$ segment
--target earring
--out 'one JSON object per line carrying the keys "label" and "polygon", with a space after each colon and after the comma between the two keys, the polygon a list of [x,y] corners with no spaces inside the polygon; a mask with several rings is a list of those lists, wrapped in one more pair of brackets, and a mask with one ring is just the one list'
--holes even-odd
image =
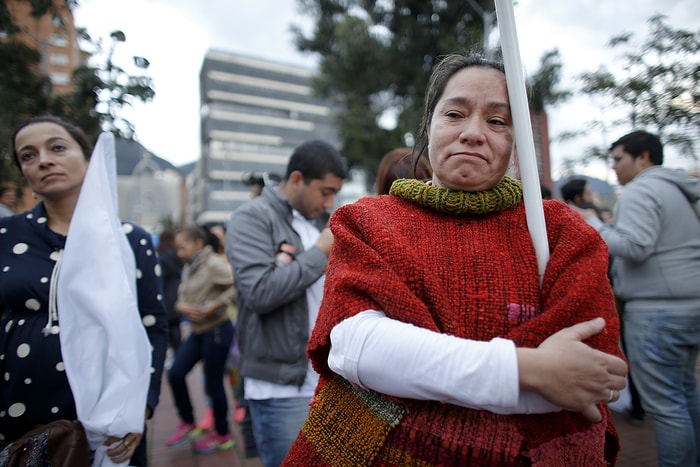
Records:
{"label": "earring", "polygon": [[32,191],[31,194],[31,196],[33,199],[37,199],[37,195],[36,193]]}

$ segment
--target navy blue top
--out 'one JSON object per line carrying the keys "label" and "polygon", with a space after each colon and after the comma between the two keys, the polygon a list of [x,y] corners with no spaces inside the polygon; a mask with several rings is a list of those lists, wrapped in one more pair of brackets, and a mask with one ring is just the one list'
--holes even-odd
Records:
{"label": "navy blue top", "polygon": [[[49,229],[43,202],[29,211],[0,219],[0,441],[12,441],[36,426],[58,419],[76,419],[76,408],[63,365],[58,334],[43,332],[49,320],[48,310],[50,282],[58,253],[65,245],[66,237]],[[163,365],[167,344],[167,320],[162,297],[162,286],[157,256],[149,234],[144,229],[129,223],[121,223],[135,257],[139,313],[152,347],[152,373],[147,402],[152,411],[158,403]]]}

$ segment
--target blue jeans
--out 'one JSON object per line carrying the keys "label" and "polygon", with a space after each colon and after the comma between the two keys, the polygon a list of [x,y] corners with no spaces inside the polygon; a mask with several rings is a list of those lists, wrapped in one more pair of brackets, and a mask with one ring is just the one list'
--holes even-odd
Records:
{"label": "blue jeans", "polygon": [[698,392],[695,371],[700,345],[700,309],[670,310],[661,309],[652,311],[626,310],[624,318],[624,334],[632,375],[641,397],[643,407],[653,419],[659,466],[691,466],[700,465],[700,397]]}
{"label": "blue jeans", "polygon": [[194,424],[194,413],[186,381],[186,376],[199,361],[203,359],[203,371],[205,376],[206,394],[210,398],[214,416],[216,432],[222,435],[229,433],[228,412],[228,404],[224,384],[224,374],[226,361],[233,338],[234,330],[231,321],[227,321],[215,328],[202,334],[191,334],[178,348],[172,366],[168,372],[168,378],[180,419],[186,423]]}
{"label": "blue jeans", "polygon": [[260,459],[264,467],[276,467],[280,466],[300,431],[308,415],[310,399],[308,396],[301,398],[290,398],[259,400],[248,400],[248,407],[252,419],[253,431]]}

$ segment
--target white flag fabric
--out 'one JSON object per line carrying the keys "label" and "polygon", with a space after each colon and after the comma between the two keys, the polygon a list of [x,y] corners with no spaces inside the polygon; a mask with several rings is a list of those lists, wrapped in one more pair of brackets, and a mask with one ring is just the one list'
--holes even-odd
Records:
{"label": "white flag fabric", "polygon": [[86,429],[91,449],[96,451],[93,467],[117,465],[106,455],[105,439],[110,436],[122,437],[128,433],[143,433],[146,403],[151,371],[151,353],[150,344],[139,315],[136,288],[136,269],[134,256],[118,217],[114,136],[110,133],[103,133],[99,138],[92,156],[70,224],[57,283],[57,305],[60,330],[59,334],[66,374],[75,399],[78,418]]}

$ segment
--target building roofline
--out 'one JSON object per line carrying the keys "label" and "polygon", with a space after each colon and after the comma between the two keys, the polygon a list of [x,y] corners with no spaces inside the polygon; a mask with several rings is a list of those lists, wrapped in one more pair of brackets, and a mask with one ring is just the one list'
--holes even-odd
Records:
{"label": "building roofline", "polygon": [[314,68],[261,58],[238,53],[228,52],[216,49],[208,49],[205,54],[205,59],[215,60],[219,61],[239,64],[261,69],[300,76],[305,78],[309,78],[315,75],[316,71]]}

